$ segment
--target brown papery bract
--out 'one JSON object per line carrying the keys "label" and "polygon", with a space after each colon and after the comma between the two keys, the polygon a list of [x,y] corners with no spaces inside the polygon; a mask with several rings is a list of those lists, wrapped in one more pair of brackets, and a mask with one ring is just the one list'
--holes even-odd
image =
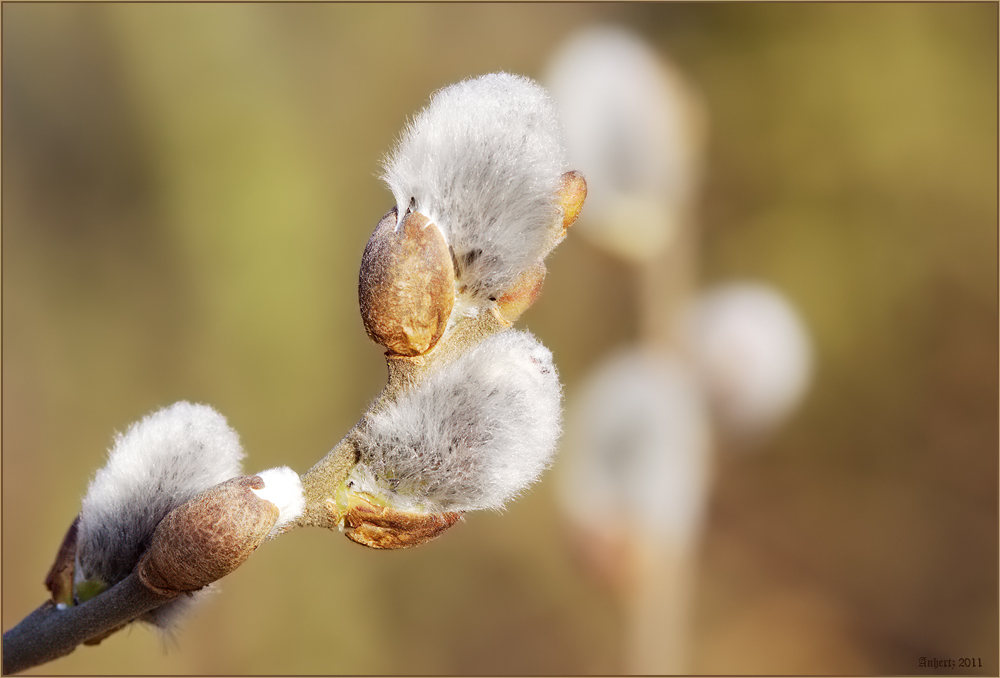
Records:
{"label": "brown papery bract", "polygon": [[146,586],[157,593],[186,592],[198,590],[225,576],[240,566],[265,539],[279,517],[279,508],[258,496],[251,490],[264,488],[264,481],[258,476],[241,476],[216,485],[169,513],[156,529],[150,547],[137,566],[138,575]]}
{"label": "brown papery bract", "polygon": [[526,310],[534,303],[540,294],[546,271],[544,263],[540,260],[531,268],[523,272],[513,286],[502,296],[497,301],[497,310],[506,321],[512,323]]}
{"label": "brown papery bract", "polygon": [[558,194],[559,204],[563,211],[563,228],[569,228],[578,218],[587,195],[587,184],[582,174],[574,170],[562,175],[560,188]]}
{"label": "brown papery bract", "polygon": [[359,303],[365,328],[369,336],[394,354],[406,356],[422,355],[434,347],[446,328],[455,300],[455,273],[450,253],[441,231],[422,214],[413,211],[404,217],[402,228],[396,229],[397,211],[396,207],[381,220],[370,238],[363,254],[359,282]]}
{"label": "brown papery bract", "polygon": [[[435,538],[458,521],[462,512],[426,513],[402,510],[374,503],[360,493],[352,493],[349,509],[342,516],[344,532],[349,539],[363,545],[379,549],[395,549],[416,546]],[[335,502],[329,500],[328,505],[331,511],[338,511]]]}

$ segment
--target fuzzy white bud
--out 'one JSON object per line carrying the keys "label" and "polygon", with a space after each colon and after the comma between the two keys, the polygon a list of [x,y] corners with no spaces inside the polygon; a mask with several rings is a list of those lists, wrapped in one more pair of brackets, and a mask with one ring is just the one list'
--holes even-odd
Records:
{"label": "fuzzy white bud", "polygon": [[436,513],[502,508],[505,502],[534,482],[550,463],[560,431],[561,388],[550,352],[529,333],[509,329],[483,340],[478,346],[404,394],[388,408],[369,416],[358,444],[360,459],[348,481],[353,489],[379,498],[395,508]]}
{"label": "fuzzy white bud", "polygon": [[[208,406],[179,402],[147,416],[116,437],[106,465],[96,473],[83,500],[79,522],[74,581],[78,596],[87,597],[122,580],[133,570],[148,546],[158,524],[171,511],[210,487],[240,474],[243,453],[238,436],[227,424],[224,417]],[[185,597],[176,600],[144,616],[146,621],[165,628],[191,601]]]}
{"label": "fuzzy white bud", "polygon": [[426,108],[407,126],[395,150],[386,158],[384,178],[396,200],[399,223],[412,211],[421,213],[440,228],[454,255],[458,290],[470,303],[498,299],[544,252],[551,239],[551,229],[562,220],[557,198],[566,164],[558,118],[554,104],[541,86],[527,78],[500,72],[468,79],[435,92]]}
{"label": "fuzzy white bud", "polygon": [[301,515],[305,508],[305,498],[300,476],[287,466],[281,466],[255,474],[264,480],[265,486],[261,490],[251,489],[256,495],[278,507],[279,514],[276,524],[268,536],[271,538],[282,532],[284,528]]}
{"label": "fuzzy white bud", "polygon": [[703,518],[710,474],[711,446],[709,418],[695,380],[678,360],[632,349],[612,356],[592,374],[580,393],[571,414],[568,446],[558,480],[562,505],[572,520],[590,531],[607,535],[627,534],[686,542],[699,532]]}
{"label": "fuzzy white bud", "polygon": [[744,282],[721,285],[703,294],[688,312],[685,329],[688,341],[720,422],[729,432],[753,437],[771,430],[787,418],[805,394],[812,373],[812,350],[808,333],[796,310],[780,292],[764,284]]}

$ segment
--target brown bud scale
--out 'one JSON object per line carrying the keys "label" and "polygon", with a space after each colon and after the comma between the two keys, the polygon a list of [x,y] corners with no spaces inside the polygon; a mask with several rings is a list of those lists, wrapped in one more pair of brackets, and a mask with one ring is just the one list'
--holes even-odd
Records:
{"label": "brown bud scale", "polygon": [[278,519],[279,509],[274,504],[259,497],[251,490],[264,488],[264,481],[258,476],[241,476],[216,485],[169,513],[157,527],[149,548],[137,566],[139,577],[147,587],[156,592],[165,594],[198,590],[230,573],[242,564],[264,540]]}
{"label": "brown bud scale", "polygon": [[445,330],[455,299],[455,273],[450,253],[441,231],[422,214],[414,211],[405,216],[401,229],[396,230],[397,212],[395,208],[381,220],[370,238],[363,254],[359,282],[359,302],[365,328],[370,337],[387,348],[391,353],[407,356],[421,355],[433,348]]}
{"label": "brown bud scale", "polygon": [[[458,521],[462,514],[458,512],[449,512],[433,514],[406,511],[372,503],[359,494],[352,494],[349,509],[343,514],[342,521],[345,536],[359,544],[378,549],[391,549],[406,548],[422,544],[435,538]],[[337,508],[335,501],[327,500],[330,510],[336,512]]]}
{"label": "brown bud scale", "polygon": [[581,173],[577,171],[571,171],[562,175],[560,188],[558,192],[559,204],[563,211],[563,228],[568,228],[576,221],[582,209],[587,193],[586,181]]}
{"label": "brown bud scale", "polygon": [[52,602],[57,604],[61,603],[69,605],[73,603],[73,590],[78,527],[80,519],[79,514],[74,520],[68,530],[60,547],[55,560],[45,580],[45,586],[50,591]]}
{"label": "brown bud scale", "polygon": [[502,317],[512,324],[519,316],[533,304],[540,294],[546,271],[546,267],[542,261],[538,261],[534,266],[522,272],[515,284],[497,300],[497,309]]}

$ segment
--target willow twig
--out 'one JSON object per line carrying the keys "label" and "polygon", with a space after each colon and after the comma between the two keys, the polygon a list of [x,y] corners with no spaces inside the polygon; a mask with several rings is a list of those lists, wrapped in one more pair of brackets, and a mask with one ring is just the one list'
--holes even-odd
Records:
{"label": "willow twig", "polygon": [[110,589],[82,604],[61,609],[49,600],[27,616],[18,624],[3,634],[3,671],[5,675],[19,672],[70,654],[78,645],[102,636],[134,620],[145,613],[160,606],[176,597],[155,593],[143,584],[135,572]]}

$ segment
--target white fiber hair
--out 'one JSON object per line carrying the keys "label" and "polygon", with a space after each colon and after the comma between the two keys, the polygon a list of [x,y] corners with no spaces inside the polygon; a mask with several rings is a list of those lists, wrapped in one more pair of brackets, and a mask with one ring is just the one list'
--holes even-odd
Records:
{"label": "white fiber hair", "polygon": [[560,110],[570,162],[588,178],[587,210],[577,227],[588,238],[630,260],[644,260],[656,255],[669,244],[678,215],[696,184],[696,152],[700,144],[701,129],[694,124],[697,110],[694,97],[668,63],[637,35],[621,27],[603,26],[587,28],[573,35],[557,52],[549,66],[545,81]]}
{"label": "white fiber hair", "polygon": [[805,394],[812,373],[812,351],[809,335],[796,310],[782,294],[768,285],[754,282],[734,282],[711,288],[697,300],[687,316],[687,338],[715,410],[725,428],[738,435],[756,436],[771,430],[787,418]]}
{"label": "white fiber hair", "polygon": [[282,466],[263,471],[255,475],[264,479],[265,485],[261,490],[250,489],[259,497],[276,505],[279,510],[279,515],[276,523],[269,534],[269,538],[276,536],[283,528],[301,515],[305,508],[305,498],[300,476],[287,466]]}
{"label": "white fiber hair", "polygon": [[[83,500],[78,531],[75,582],[94,581],[111,586],[130,574],[147,548],[157,525],[169,512],[212,486],[240,474],[243,453],[238,436],[228,425],[224,417],[209,406],[179,402],[147,416],[116,437],[106,465],[96,473]],[[144,616],[144,620],[162,627],[191,601],[183,596]]]}
{"label": "white fiber hair", "polygon": [[193,609],[210,595],[219,591],[217,584],[213,583],[198,591],[182,594],[166,603],[143,614],[138,620],[156,627],[165,640],[170,640],[174,637],[173,633],[184,619],[190,614]]}
{"label": "white fiber hair", "polygon": [[487,338],[471,351],[401,396],[395,404],[371,416],[359,445],[360,460],[351,477],[354,489],[385,499],[397,508],[438,512],[503,508],[504,502],[525,490],[550,464],[560,432],[561,388],[550,351],[527,332],[507,330]]}
{"label": "white fiber hair", "polygon": [[435,92],[428,106],[406,127],[399,142],[384,163],[384,179],[395,197],[400,224],[409,211],[419,211],[440,227],[455,259],[458,289],[480,300],[499,297],[541,254],[553,223],[560,218],[556,195],[566,163],[556,108],[543,88],[529,78],[499,72],[465,80]]}
{"label": "white fiber hair", "polygon": [[580,392],[570,414],[569,440],[558,478],[561,505],[573,521],[599,533],[614,534],[631,530],[645,538],[656,537],[686,543],[700,532],[706,506],[711,462],[711,437],[708,413],[696,381],[678,359],[630,348],[612,355],[591,375]]}

